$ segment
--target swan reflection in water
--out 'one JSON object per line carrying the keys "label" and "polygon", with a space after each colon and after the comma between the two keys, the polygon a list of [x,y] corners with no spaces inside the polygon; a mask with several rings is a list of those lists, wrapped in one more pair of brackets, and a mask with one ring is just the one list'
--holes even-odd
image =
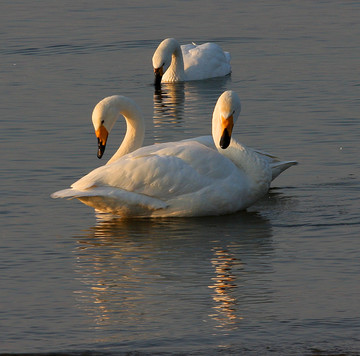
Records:
{"label": "swan reflection in water", "polygon": [[163,122],[176,124],[182,121],[184,117],[185,93],[185,83],[170,83],[168,84],[164,84],[155,88],[154,95],[154,126],[161,125]]}
{"label": "swan reflection in water", "polygon": [[228,326],[236,324],[238,320],[244,319],[238,312],[237,307],[237,299],[235,294],[235,290],[237,287],[237,275],[233,267],[240,269],[242,265],[241,261],[236,258],[235,254],[231,252],[231,245],[227,248],[215,247],[213,249],[214,256],[211,262],[215,271],[215,277],[211,278],[214,284],[209,285],[209,288],[213,289],[212,297],[215,303],[213,308],[216,313],[209,315],[218,321],[218,327]]}
{"label": "swan reflection in water", "polygon": [[[191,137],[211,134],[211,128],[208,123],[211,123],[212,112],[216,102],[220,95],[227,89],[227,84],[231,79],[230,75],[225,77],[215,78],[206,80],[181,83],[163,83],[155,87],[153,100],[154,110],[153,114],[154,132],[154,137],[156,142],[171,141],[177,141],[179,137],[178,131],[185,132],[184,139]],[[198,122],[200,117],[205,117],[207,122]],[[210,127],[210,131],[203,132],[204,123],[206,127]],[[211,103],[208,107],[205,103]],[[187,127],[189,135],[186,135]]]}
{"label": "swan reflection in water", "polygon": [[81,308],[94,319],[96,328],[104,329],[120,327],[145,329],[154,323],[162,327],[171,327],[174,319],[179,323],[200,323],[199,327],[210,326],[212,331],[219,327],[236,328],[245,317],[244,313],[252,302],[252,296],[260,293],[265,302],[272,296],[266,284],[262,284],[261,291],[252,287],[253,279],[257,280],[271,269],[272,241],[272,228],[270,222],[257,213],[241,212],[233,215],[205,218],[135,219],[131,220],[119,219],[105,220],[103,215],[97,225],[89,229],[86,233],[76,237],[78,245],[74,252],[76,259],[76,271],[83,286],[75,293]]}

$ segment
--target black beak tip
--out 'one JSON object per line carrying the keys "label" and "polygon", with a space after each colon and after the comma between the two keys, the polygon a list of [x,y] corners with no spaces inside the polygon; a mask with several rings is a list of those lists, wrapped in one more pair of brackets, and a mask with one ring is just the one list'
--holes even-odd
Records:
{"label": "black beak tip", "polygon": [[226,149],[228,146],[229,145],[220,144],[220,146],[222,149]]}
{"label": "black beak tip", "polygon": [[154,85],[157,87],[161,86],[161,82],[162,76],[159,74],[155,73],[155,76]]}
{"label": "black beak tip", "polygon": [[105,145],[101,144],[102,143],[98,142],[98,149],[97,156],[99,159],[102,158],[103,155],[105,150]]}
{"label": "black beak tip", "polygon": [[229,131],[225,129],[222,136],[221,137],[220,142],[220,146],[222,149],[226,149],[230,144],[231,138],[228,132]]}

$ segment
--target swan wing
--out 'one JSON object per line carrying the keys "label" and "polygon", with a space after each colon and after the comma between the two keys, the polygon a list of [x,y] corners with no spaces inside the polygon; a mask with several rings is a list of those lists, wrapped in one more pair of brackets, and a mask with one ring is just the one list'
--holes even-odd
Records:
{"label": "swan wing", "polygon": [[197,142],[209,148],[216,150],[212,136],[208,135],[204,136],[201,136],[189,139],[182,140],[182,142],[193,142],[191,141]]}
{"label": "swan wing", "polygon": [[222,51],[221,47],[214,43],[205,43],[200,45],[190,44],[181,46],[184,62],[184,68],[187,80],[199,80],[209,78],[224,76],[231,72],[230,57],[230,53]]}
{"label": "swan wing", "polygon": [[189,140],[155,145],[141,148],[129,154],[122,157],[114,163],[97,168],[73,184],[72,188],[79,190],[86,190],[93,187],[108,186],[120,188],[125,190],[159,198],[166,201],[169,197],[176,195],[190,193],[200,189],[205,185],[210,183],[213,179],[220,179],[226,174],[218,169],[217,165],[223,165],[228,169],[233,170],[234,166],[231,161],[221,155],[216,151],[207,147],[196,141]]}
{"label": "swan wing", "polygon": [[76,198],[100,211],[113,213],[125,216],[192,216],[222,214],[229,213],[247,207],[253,198],[249,190],[250,185],[245,174],[240,170],[227,158],[197,141],[188,140],[144,147],[122,157],[114,163],[97,168],[73,184],[71,188],[54,193],[52,197]]}

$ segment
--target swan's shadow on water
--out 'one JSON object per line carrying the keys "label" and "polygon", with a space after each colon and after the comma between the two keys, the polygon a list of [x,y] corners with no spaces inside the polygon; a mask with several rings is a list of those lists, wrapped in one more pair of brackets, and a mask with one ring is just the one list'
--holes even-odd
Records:
{"label": "swan's shadow on water", "polygon": [[[267,262],[273,253],[272,240],[272,227],[270,221],[264,218],[258,213],[239,212],[231,215],[214,217],[194,218],[122,219],[98,220],[98,223],[76,238],[78,243],[74,253],[76,257],[76,270],[84,287],[76,293],[82,305],[94,318],[97,324],[105,328],[111,324],[118,323],[119,318],[132,324],[139,316],[138,311],[146,308],[150,320],[158,318],[148,310],[156,310],[159,299],[168,305],[174,303],[169,313],[177,313],[181,308],[182,301],[174,297],[174,293],[186,294],[187,303],[193,301],[195,309],[200,289],[206,301],[207,314],[211,323],[217,328],[234,329],[243,321],[244,295],[258,292],[245,289],[248,282],[254,277],[271,271],[271,265]],[[262,291],[264,300],[271,298],[271,292],[264,287]],[[159,293],[165,285],[166,291]],[[158,310],[158,315],[162,315],[163,311]]]}

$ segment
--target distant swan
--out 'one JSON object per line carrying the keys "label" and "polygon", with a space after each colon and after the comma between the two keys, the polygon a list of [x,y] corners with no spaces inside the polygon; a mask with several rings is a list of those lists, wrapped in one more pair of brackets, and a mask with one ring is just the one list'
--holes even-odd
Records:
{"label": "distant swan", "polygon": [[155,84],[174,82],[179,82],[205,79],[224,76],[231,72],[230,59],[230,54],[223,51],[216,43],[205,43],[200,45],[190,44],[180,46],[179,42],[173,38],[167,38],[160,43],[153,56],[152,60],[155,76]]}
{"label": "distant swan", "polygon": [[[116,153],[107,165],[101,166],[77,181],[70,188],[53,193],[52,198],[76,198],[99,211],[127,217],[199,216],[228,214],[247,208],[263,196],[268,190],[273,177],[273,171],[268,157],[242,145],[231,138],[233,126],[241,111],[240,99],[234,91],[226,91],[219,98],[214,109],[212,123],[212,140],[207,136],[175,142],[164,143],[143,147],[126,154]],[[134,102],[124,97],[117,96],[104,99],[107,105],[96,105],[93,114],[93,124],[99,140],[99,153],[101,157],[105,143],[103,139],[111,129],[120,111],[129,121],[129,113],[136,114],[136,121],[140,122],[138,128],[143,126],[143,121],[139,114],[139,110]],[[141,130],[136,146],[142,145],[143,130]],[[286,161],[282,171],[290,166]],[[126,145],[126,153],[130,146]],[[124,112],[122,105],[127,108]],[[297,162],[291,161],[291,165]]]}

